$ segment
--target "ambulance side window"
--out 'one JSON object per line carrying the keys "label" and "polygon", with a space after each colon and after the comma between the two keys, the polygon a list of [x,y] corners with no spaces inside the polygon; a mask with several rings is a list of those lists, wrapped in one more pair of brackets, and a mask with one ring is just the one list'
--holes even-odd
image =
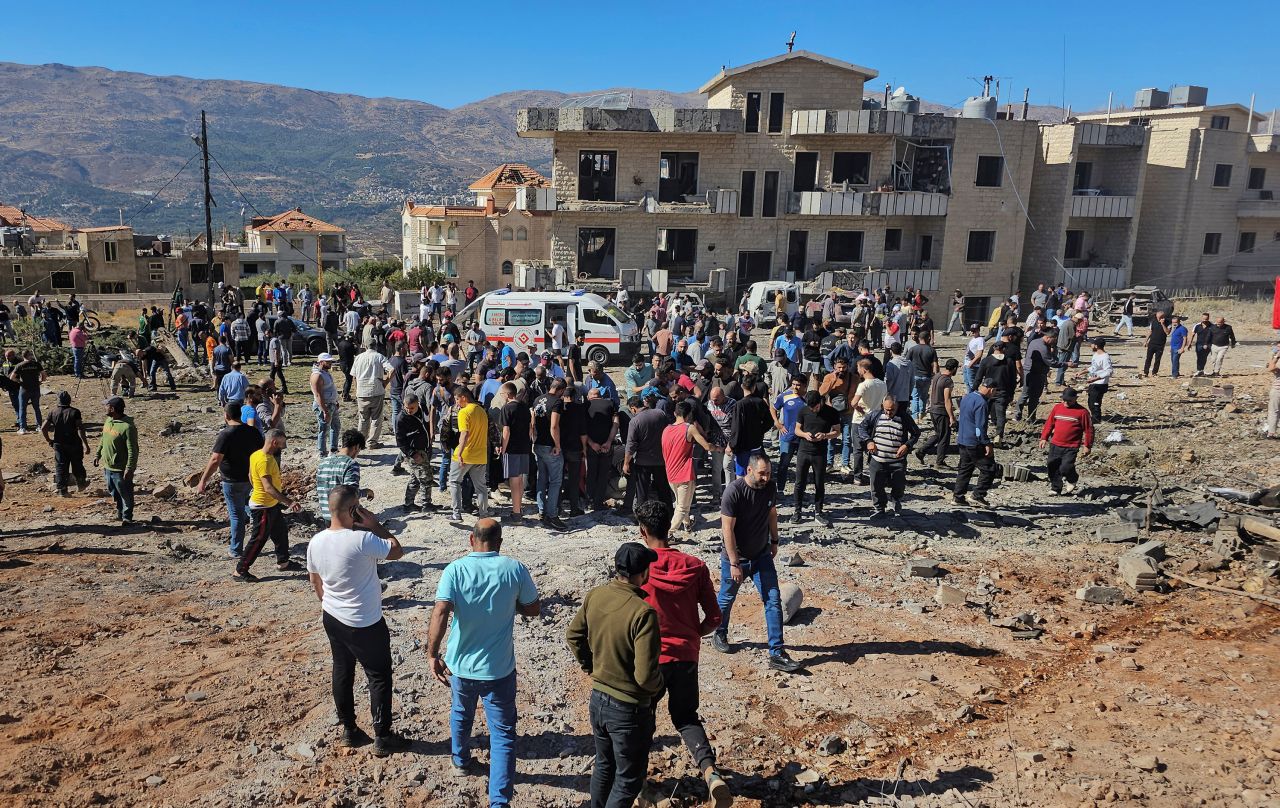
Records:
{"label": "ambulance side window", "polygon": [[490,326],[501,326],[505,325],[505,318],[506,310],[499,308],[490,308],[485,311],[484,318],[484,324]]}
{"label": "ambulance side window", "polygon": [[600,309],[588,308],[582,308],[578,311],[583,321],[588,324],[609,327],[616,327],[616,325],[610,316],[604,311]]}
{"label": "ambulance side window", "polygon": [[527,326],[536,325],[542,321],[542,314],[541,310],[533,309],[512,309],[507,311],[507,324],[513,326]]}

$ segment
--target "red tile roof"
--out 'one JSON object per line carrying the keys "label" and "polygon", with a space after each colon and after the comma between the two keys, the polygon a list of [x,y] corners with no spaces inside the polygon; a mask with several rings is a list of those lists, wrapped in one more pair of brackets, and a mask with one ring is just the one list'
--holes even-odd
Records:
{"label": "red tile roof", "polygon": [[551,181],[523,163],[504,163],[491,171],[468,187],[472,190],[512,189],[522,187],[550,187]]}
{"label": "red tile roof", "polygon": [[346,233],[343,228],[325,222],[303,213],[300,208],[295,208],[272,217],[255,217],[252,221],[249,229],[256,231],[267,231],[283,233],[301,232],[306,233]]}
{"label": "red tile roof", "polygon": [[[58,220],[26,213],[25,217],[26,225],[32,228],[33,232],[39,233],[46,232],[67,231],[72,229],[69,225]],[[18,227],[23,225],[24,213],[18,208],[10,205],[0,204],[0,225]]]}
{"label": "red tile roof", "polygon": [[419,216],[433,218],[476,216],[486,216],[486,207],[464,207],[442,206],[416,205],[410,204],[408,213],[412,216]]}

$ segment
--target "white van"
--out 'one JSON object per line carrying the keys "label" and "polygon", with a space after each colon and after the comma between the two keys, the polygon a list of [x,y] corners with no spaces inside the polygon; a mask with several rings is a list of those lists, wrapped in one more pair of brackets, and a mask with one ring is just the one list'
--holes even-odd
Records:
{"label": "white van", "polygon": [[572,344],[578,331],[586,332],[584,359],[607,365],[611,357],[628,359],[640,346],[640,331],[632,318],[602,296],[582,290],[567,292],[523,292],[500,289],[482,295],[459,312],[454,320],[464,323],[475,318],[489,341],[495,343],[510,343],[517,352],[527,352],[531,356],[550,348],[549,332],[555,319],[560,317],[565,326],[566,346]]}
{"label": "white van", "polygon": [[790,317],[799,310],[800,290],[798,284],[784,281],[763,281],[754,283],[749,287],[747,304],[748,310],[758,325],[769,323],[776,323],[778,313],[775,309],[775,296],[779,290],[783,291],[786,297],[785,313]]}

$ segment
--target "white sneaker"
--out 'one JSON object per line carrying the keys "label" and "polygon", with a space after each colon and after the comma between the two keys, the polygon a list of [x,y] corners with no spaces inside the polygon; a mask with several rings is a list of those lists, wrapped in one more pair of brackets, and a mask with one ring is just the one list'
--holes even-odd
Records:
{"label": "white sneaker", "polygon": [[1072,484],[1068,482],[1064,482],[1063,487],[1063,492],[1068,495],[1075,494],[1077,490],[1077,486]]}

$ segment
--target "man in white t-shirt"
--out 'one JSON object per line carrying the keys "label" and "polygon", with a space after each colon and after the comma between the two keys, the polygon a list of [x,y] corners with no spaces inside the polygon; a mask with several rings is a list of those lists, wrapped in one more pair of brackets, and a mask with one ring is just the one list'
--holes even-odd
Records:
{"label": "man in white t-shirt", "polygon": [[551,350],[555,356],[560,357],[564,355],[566,332],[564,327],[562,318],[558,317],[553,319],[553,324],[551,330]]}
{"label": "man in white t-shirt", "polygon": [[962,365],[965,384],[968,391],[977,390],[977,383],[976,374],[978,366],[984,357],[985,347],[985,341],[981,335],[981,330],[979,324],[972,324],[969,329],[970,339],[966,348],[965,359]]}
{"label": "man in white t-shirt", "polygon": [[384,757],[408,747],[410,741],[392,730],[392,665],[389,630],[381,610],[381,588],[377,573],[377,562],[402,558],[404,552],[396,537],[384,528],[370,512],[359,506],[359,490],[342,484],[331,491],[328,502],[331,515],[330,527],[314,535],[307,548],[307,567],[310,581],[322,605],[323,625],[330,644],[332,656],[332,689],[338,717],[343,727],[341,743],[349,748],[369,743],[370,737],[356,724],[353,691],[355,666],[358,661],[367,676],[374,732],[374,755]]}
{"label": "man in white t-shirt", "polygon": [[[888,390],[886,382],[878,378],[874,374],[870,360],[864,358],[859,360],[855,368],[860,380],[849,403],[853,411],[851,432],[856,436],[858,428],[864,418],[880,410]],[[864,474],[866,452],[861,446],[857,446],[851,470],[855,478],[861,478]],[[852,438],[856,445],[857,437]]]}

